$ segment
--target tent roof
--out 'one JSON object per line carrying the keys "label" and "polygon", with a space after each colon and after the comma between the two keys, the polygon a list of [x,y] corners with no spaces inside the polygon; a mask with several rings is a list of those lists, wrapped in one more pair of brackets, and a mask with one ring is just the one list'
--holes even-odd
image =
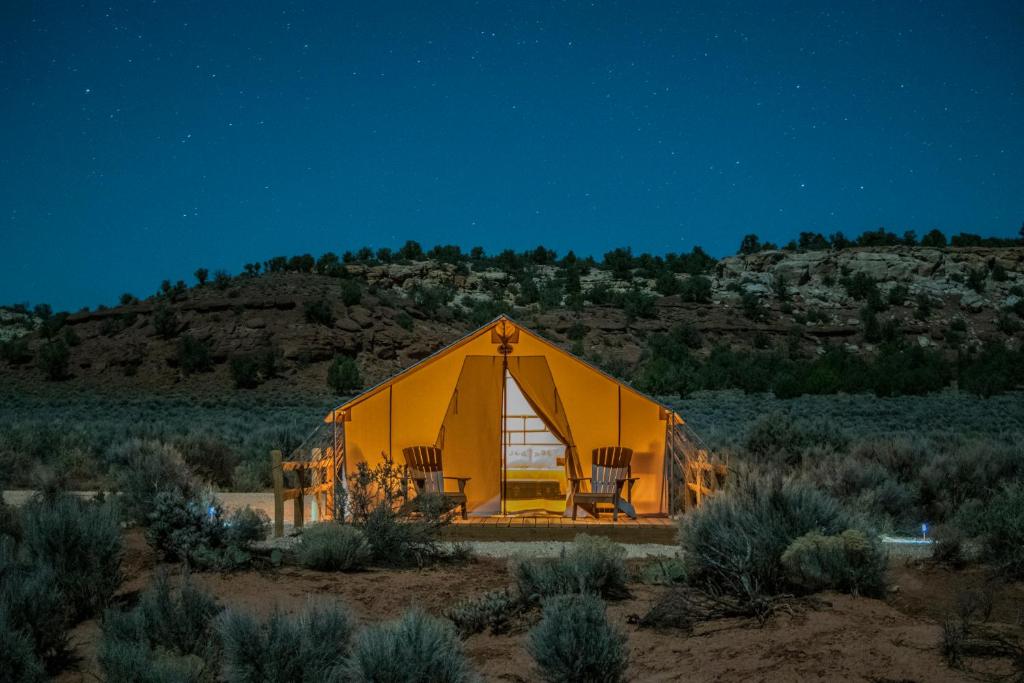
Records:
{"label": "tent roof", "polygon": [[324,422],[334,422],[334,416],[368,399],[386,389],[406,376],[445,356],[479,336],[488,332],[498,324],[504,321],[512,324],[519,330],[549,348],[554,352],[570,358],[628,391],[668,411],[679,423],[683,423],[682,419],[673,409],[661,402],[623,382],[585,360],[559,347],[550,341],[538,335],[503,313],[498,317],[376,385],[364,391],[332,410],[325,418]]}

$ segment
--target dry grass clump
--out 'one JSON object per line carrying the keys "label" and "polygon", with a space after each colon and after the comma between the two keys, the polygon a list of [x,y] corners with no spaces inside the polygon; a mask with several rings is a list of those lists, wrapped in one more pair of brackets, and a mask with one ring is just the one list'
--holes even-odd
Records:
{"label": "dry grass clump", "polygon": [[334,522],[326,522],[304,528],[297,552],[298,561],[303,567],[323,571],[351,571],[364,568],[372,556],[372,549],[364,533],[355,527]]}
{"label": "dry grass clump", "polygon": [[272,683],[345,681],[340,671],[347,661],[354,630],[354,621],[346,607],[340,604],[317,604],[310,602],[302,613],[292,617],[276,611],[264,622],[260,622],[248,614],[227,610],[219,617],[216,627],[223,649],[224,679],[229,683]]}
{"label": "dry grass clump", "polygon": [[874,597],[883,597],[885,592],[885,573],[887,558],[878,540],[857,529],[848,529],[835,536],[826,536],[815,530],[798,538],[790,544],[780,558],[789,582],[807,592],[815,592],[828,589]]}
{"label": "dry grass clump", "polygon": [[625,564],[625,548],[603,537],[581,534],[576,536],[573,546],[563,549],[558,558],[535,558],[513,561],[510,568],[521,595],[529,599],[545,598],[556,595],[576,593],[588,593],[611,599],[627,598],[630,594],[627,585],[628,576]]}
{"label": "dry grass clump", "polygon": [[534,659],[543,679],[550,682],[575,681],[583,683],[614,682],[623,680],[628,666],[627,634],[608,622],[603,601],[594,595],[558,595],[545,601],[541,622],[529,632],[527,648]]}
{"label": "dry grass clump", "polygon": [[337,679],[367,683],[461,683],[477,680],[454,629],[447,621],[432,617],[414,608],[398,620],[368,627],[356,637],[350,658],[344,670],[345,678]]}
{"label": "dry grass clump", "polygon": [[30,563],[52,569],[58,587],[65,600],[72,620],[77,621],[96,614],[105,607],[121,582],[122,539],[120,518],[113,504],[108,502],[86,501],[64,492],[50,498],[36,496],[27,503],[21,513],[22,536],[20,550]]}
{"label": "dry grass clump", "polygon": [[70,653],[68,631],[77,623],[94,615],[108,603],[121,580],[120,568],[122,544],[119,517],[110,503],[84,501],[50,486],[45,493],[37,495],[19,511],[6,510],[5,531],[13,531],[16,536],[0,532],[0,680],[40,680],[61,670],[68,662]]}
{"label": "dry grass clump", "polygon": [[112,683],[156,683],[169,680],[188,681],[215,681],[218,669],[219,650],[213,627],[214,619],[220,610],[213,597],[195,586],[186,573],[177,589],[172,590],[166,573],[158,573],[150,587],[142,593],[138,605],[129,612],[108,610],[103,619],[103,636],[99,647],[98,659],[106,680]]}
{"label": "dry grass clump", "polygon": [[461,601],[443,613],[456,627],[460,635],[464,637],[487,630],[494,636],[510,631],[515,623],[516,619],[529,609],[529,603],[515,590],[505,588],[487,592],[482,595]]}

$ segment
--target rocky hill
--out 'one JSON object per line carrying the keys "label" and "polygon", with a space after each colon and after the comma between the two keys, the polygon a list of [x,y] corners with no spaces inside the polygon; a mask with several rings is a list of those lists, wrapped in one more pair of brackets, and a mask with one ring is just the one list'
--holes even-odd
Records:
{"label": "rocky hill", "polygon": [[[401,263],[339,265],[329,275],[306,272],[276,272],[228,277],[190,288],[166,286],[161,294],[115,307],[44,319],[11,309],[0,309],[0,334],[6,363],[0,360],[0,382],[23,389],[46,380],[48,346],[61,345],[69,349],[62,387],[163,390],[175,387],[199,393],[236,391],[231,367],[233,358],[261,358],[260,391],[325,390],[326,367],[338,356],[354,357],[367,386],[425,357],[503,310],[564,346],[625,377],[643,363],[651,336],[681,325],[697,333],[694,354],[705,354],[722,345],[741,349],[782,347],[812,357],[829,345],[839,345],[856,354],[872,354],[880,340],[872,325],[907,343],[952,354],[990,340],[1018,349],[1022,340],[1020,319],[1024,314],[1024,247],[994,248],[873,247],[815,251],[763,251],[710,263],[702,275],[647,268],[577,267],[578,289],[569,284],[562,265],[539,265],[520,272],[426,259]],[[196,349],[207,358],[195,366],[187,354]]]}

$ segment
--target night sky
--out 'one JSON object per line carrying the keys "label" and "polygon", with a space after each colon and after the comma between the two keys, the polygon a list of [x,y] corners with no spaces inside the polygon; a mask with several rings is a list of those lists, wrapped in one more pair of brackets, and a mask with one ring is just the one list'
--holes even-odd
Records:
{"label": "night sky", "polygon": [[746,231],[783,243],[803,230],[852,234],[879,227],[1016,236],[1024,214],[1024,3],[857,1],[834,9],[824,3],[328,2],[317,4],[242,2],[63,3],[5,0],[0,15],[0,303],[50,301],[57,309],[112,304],[122,291],[148,296],[164,278],[188,280],[197,266],[239,272],[243,263],[277,255],[399,245],[406,240],[519,249],[543,245],[598,256],[616,245],[660,253],[702,246],[718,257],[734,252]]}

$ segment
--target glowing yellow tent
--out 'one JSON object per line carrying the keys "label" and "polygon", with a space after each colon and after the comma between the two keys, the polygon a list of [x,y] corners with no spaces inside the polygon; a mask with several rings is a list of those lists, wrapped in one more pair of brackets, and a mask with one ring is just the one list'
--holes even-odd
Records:
{"label": "glowing yellow tent", "polygon": [[402,448],[434,444],[442,449],[445,476],[472,477],[466,489],[470,514],[500,514],[531,510],[561,513],[566,509],[567,476],[590,476],[592,450],[610,445],[633,448],[632,476],[639,478],[633,491],[633,504],[639,515],[657,515],[669,512],[668,485],[673,430],[683,422],[676,413],[522,327],[504,315],[335,409],[324,420],[343,429],[343,461],[337,471],[351,475],[361,460],[373,466],[387,455],[404,464]]}

